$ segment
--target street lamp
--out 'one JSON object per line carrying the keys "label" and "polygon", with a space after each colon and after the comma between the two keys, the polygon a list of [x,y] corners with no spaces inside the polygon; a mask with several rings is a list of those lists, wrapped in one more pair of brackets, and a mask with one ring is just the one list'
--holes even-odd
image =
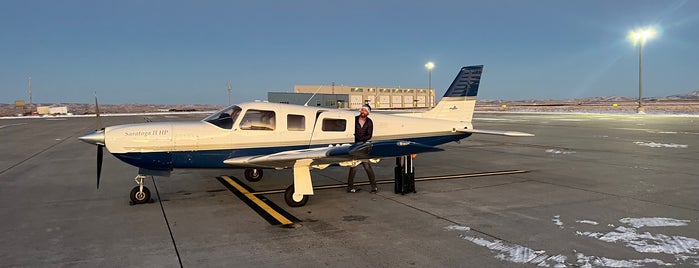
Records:
{"label": "street lamp", "polygon": [[639,88],[638,105],[637,112],[640,113],[642,112],[642,56],[643,44],[650,38],[655,36],[655,30],[651,28],[647,28],[645,29],[638,29],[630,32],[629,37],[633,42],[634,44],[638,44],[639,46]]}
{"label": "street lamp", "polygon": [[[428,98],[431,98],[431,78],[432,70],[434,67],[435,66],[433,62],[429,62],[425,64],[425,68],[427,69],[429,74],[428,91]],[[434,100],[431,100],[430,103],[433,107],[434,101]]]}

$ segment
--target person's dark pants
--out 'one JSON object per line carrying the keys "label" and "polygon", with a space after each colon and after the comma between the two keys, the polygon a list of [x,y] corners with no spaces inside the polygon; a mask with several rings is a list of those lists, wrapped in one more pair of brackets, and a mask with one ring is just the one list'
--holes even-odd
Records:
{"label": "person's dark pants", "polygon": [[[362,162],[361,164],[364,168],[366,172],[370,182],[371,186],[376,187],[375,175],[373,170],[369,162]],[[353,189],[354,185],[354,178],[356,174],[358,165],[354,167],[350,167],[350,169],[348,179],[348,187]]]}

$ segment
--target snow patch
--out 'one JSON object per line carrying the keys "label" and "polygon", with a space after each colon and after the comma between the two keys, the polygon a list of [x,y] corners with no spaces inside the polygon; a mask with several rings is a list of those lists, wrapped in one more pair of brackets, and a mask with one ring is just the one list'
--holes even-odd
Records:
{"label": "snow patch", "polygon": [[564,227],[563,228],[563,223],[560,219],[560,215],[555,215],[553,219],[552,218],[552,222],[556,225],[560,227],[559,228],[563,229]]}
{"label": "snow patch", "polygon": [[[472,243],[489,249],[495,253],[495,258],[512,263],[531,264],[543,267],[567,267],[571,266],[586,267],[622,267],[663,266],[690,265],[699,266],[699,240],[682,236],[673,236],[661,234],[655,234],[648,232],[639,232],[636,228],[647,227],[675,227],[688,225],[692,221],[658,217],[649,218],[623,218],[618,221],[629,226],[616,226],[607,223],[608,228],[614,228],[614,231],[604,232],[574,231],[577,236],[593,238],[603,242],[620,244],[633,249],[639,253],[660,254],[669,254],[679,263],[667,263],[662,260],[651,258],[622,260],[595,256],[588,256],[573,249],[575,256],[575,263],[567,263],[568,256],[560,254],[552,256],[547,254],[545,250],[537,250],[524,246],[500,240],[493,240],[462,234],[459,237]],[[470,232],[471,228],[467,226],[452,225],[444,228],[450,231]],[[564,225],[560,215],[555,215],[551,221],[560,228],[564,230]],[[599,225],[597,221],[587,220],[577,220],[574,222],[592,225]]]}
{"label": "snow patch", "polygon": [[633,143],[636,144],[640,146],[645,146],[653,148],[688,148],[688,145],[679,144],[675,144],[673,143],[667,144],[652,142],[645,142],[637,141]]}
{"label": "snow patch", "polygon": [[454,225],[449,226],[445,227],[446,230],[451,231],[462,231],[467,232],[465,231],[470,231],[470,227],[464,226]]}
{"label": "snow patch", "polygon": [[610,267],[639,267],[645,264],[653,263],[659,265],[668,266],[672,266],[672,263],[666,263],[660,260],[656,259],[648,259],[648,258],[641,260],[619,260],[603,257],[587,256],[581,253],[577,253],[576,256],[577,260],[577,264],[581,267],[590,268],[595,266]]}
{"label": "snow patch", "polygon": [[575,151],[571,151],[556,149],[548,149],[544,152],[549,153],[556,155],[560,154],[564,155],[577,153]]}
{"label": "snow patch", "polygon": [[550,267],[550,262],[556,267],[565,267],[566,256],[560,255],[551,256],[547,254],[542,250],[537,251],[530,248],[519,245],[507,243],[499,240],[490,241],[486,239],[475,237],[462,235],[461,238],[500,253],[494,257],[500,260],[516,263],[529,263],[544,267]]}
{"label": "snow patch", "polygon": [[635,228],[638,228],[646,226],[651,227],[680,226],[685,226],[692,221],[686,220],[680,220],[669,218],[659,218],[623,218],[619,220],[620,222],[631,225]]}
{"label": "snow patch", "polygon": [[681,236],[670,236],[662,234],[653,234],[648,232],[638,233],[636,229],[620,226],[613,231],[598,237],[599,240],[612,243],[624,243],[627,247],[631,247],[638,252],[645,253],[662,253],[676,255],[681,254],[696,255],[699,251],[699,240]]}
{"label": "snow patch", "polygon": [[593,221],[589,220],[576,220],[577,223],[580,223],[594,225],[598,225],[598,222]]}

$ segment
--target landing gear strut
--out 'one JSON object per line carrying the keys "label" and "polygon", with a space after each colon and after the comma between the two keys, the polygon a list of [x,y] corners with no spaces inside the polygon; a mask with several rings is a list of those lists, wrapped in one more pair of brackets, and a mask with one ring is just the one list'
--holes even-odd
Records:
{"label": "landing gear strut", "polygon": [[246,169],[244,173],[246,180],[247,180],[251,182],[257,182],[261,180],[263,176],[263,170],[261,169]]}
{"label": "landing gear strut", "polygon": [[135,177],[135,181],[138,185],[131,190],[130,194],[130,198],[133,204],[141,204],[146,203],[150,201],[151,195],[150,191],[146,186],[145,188],[143,180],[147,177],[145,175],[139,174]]}

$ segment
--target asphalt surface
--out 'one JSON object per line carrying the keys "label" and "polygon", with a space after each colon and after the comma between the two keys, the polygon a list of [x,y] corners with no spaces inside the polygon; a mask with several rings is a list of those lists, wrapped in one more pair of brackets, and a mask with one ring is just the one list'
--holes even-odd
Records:
{"label": "asphalt surface", "polygon": [[[370,194],[366,185],[360,193],[347,194],[343,187],[316,191],[306,206],[294,209],[285,205],[282,194],[264,194],[266,198],[302,221],[294,229],[268,223],[215,178],[224,175],[243,179],[243,170],[175,170],[171,177],[145,181],[154,199],[153,203],[131,206],[128,198],[137,170],[106,153],[100,189],[95,189],[96,148],[76,139],[94,128],[94,118],[13,119],[0,121],[0,267],[180,267],[323,267],[472,267],[549,266],[614,267],[699,266],[699,117],[642,115],[589,115],[477,113],[474,122],[475,128],[524,131],[537,136],[516,138],[480,135],[442,146],[447,151],[420,155],[415,161],[417,177],[525,169],[526,173],[416,182],[417,194],[394,195],[392,184],[380,184],[378,194]],[[284,189],[292,182],[291,170],[266,170],[263,181],[245,184],[256,191]],[[315,185],[341,184],[346,181],[347,168],[332,167],[312,172]],[[393,159],[387,159],[373,166],[379,179],[393,179]],[[144,116],[104,117],[105,126],[144,121]],[[199,120],[203,115],[153,116],[148,119],[155,121]],[[366,181],[366,174],[360,169],[357,180]]]}

